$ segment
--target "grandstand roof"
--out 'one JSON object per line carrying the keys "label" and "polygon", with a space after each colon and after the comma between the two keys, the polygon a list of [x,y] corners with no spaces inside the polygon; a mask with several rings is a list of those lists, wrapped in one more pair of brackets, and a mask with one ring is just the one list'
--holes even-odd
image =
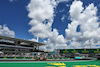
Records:
{"label": "grandstand roof", "polygon": [[28,44],[25,45],[40,45],[38,46],[47,45],[42,43],[32,41],[21,39],[11,37],[5,36],[0,35],[0,40],[3,40],[1,39],[6,40],[17,42],[20,41],[22,44],[23,42]]}

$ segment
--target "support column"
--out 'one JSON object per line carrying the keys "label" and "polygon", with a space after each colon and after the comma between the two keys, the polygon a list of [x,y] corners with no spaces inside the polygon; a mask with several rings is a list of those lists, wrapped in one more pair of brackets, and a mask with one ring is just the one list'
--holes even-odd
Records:
{"label": "support column", "polygon": [[[17,49],[15,49],[15,56],[17,53]],[[15,42],[15,46],[17,46],[17,42]]]}
{"label": "support column", "polygon": [[36,50],[36,45],[33,45],[33,50]]}
{"label": "support column", "polygon": [[39,45],[37,45],[38,49],[39,51]]}
{"label": "support column", "polygon": [[[18,45],[22,42],[18,41],[15,41],[15,46],[20,46]],[[20,49],[15,49],[15,54],[18,54],[19,50]]]}

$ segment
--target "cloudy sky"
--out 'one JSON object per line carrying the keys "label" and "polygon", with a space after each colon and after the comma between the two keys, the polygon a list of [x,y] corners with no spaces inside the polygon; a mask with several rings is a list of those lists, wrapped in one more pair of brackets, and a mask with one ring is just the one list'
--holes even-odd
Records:
{"label": "cloudy sky", "polygon": [[37,41],[37,37],[38,38],[38,42],[42,42],[43,43],[48,44],[48,45],[40,47],[41,49],[46,51],[49,50],[60,49],[79,48],[100,48],[100,0],[0,0],[0,35],[2,35],[19,38],[28,40]]}

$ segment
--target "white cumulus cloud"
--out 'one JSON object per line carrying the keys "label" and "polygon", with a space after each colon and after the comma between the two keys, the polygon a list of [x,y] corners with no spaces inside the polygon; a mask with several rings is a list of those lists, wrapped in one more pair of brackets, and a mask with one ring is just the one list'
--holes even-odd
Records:
{"label": "white cumulus cloud", "polygon": [[[55,49],[63,49],[67,48],[66,40],[65,39],[63,35],[59,35],[58,30],[57,29],[53,29],[53,31],[52,31],[50,36],[49,37],[47,41],[44,40],[45,45],[46,44],[48,45],[46,45],[44,50],[47,51],[49,50],[52,51]],[[45,46],[41,47],[44,48],[44,47]]]}
{"label": "white cumulus cloud", "polygon": [[27,7],[27,9],[29,12],[28,17],[31,18],[31,22],[30,20],[29,24],[31,27],[28,31],[33,35],[36,37],[42,38],[41,39],[46,39],[47,37],[47,41],[45,40],[44,41],[44,43],[49,44],[47,45],[39,48],[46,50],[45,51],[51,50],[51,51],[55,49],[55,45],[58,44],[61,46],[61,44],[65,46],[66,43],[63,35],[59,35],[59,34],[57,29],[53,29],[53,30],[52,32],[52,27],[54,16],[54,8],[56,8],[57,4],[61,1],[59,0],[60,1],[50,0],[31,0]]}
{"label": "white cumulus cloud", "polygon": [[[68,24],[68,29],[65,30],[66,34],[66,40],[70,41],[71,44],[68,46],[73,46],[75,48],[79,47],[84,48],[88,48],[86,47],[91,48],[89,47],[93,48],[95,48],[91,46],[95,45],[99,45],[100,43],[100,29],[98,19],[97,12],[98,10],[96,6],[95,7],[93,3],[92,3],[87,6],[88,7],[83,7],[83,2],[79,1],[75,1],[77,0],[73,1],[72,5],[70,7],[69,14],[70,12],[71,22],[72,20],[71,24]],[[80,31],[78,32],[76,31],[79,24],[80,26]]]}
{"label": "white cumulus cloud", "polygon": [[31,22],[30,20],[29,25],[31,25],[31,29],[29,29],[29,32],[33,34],[35,37],[38,36],[43,39],[48,37],[51,31],[51,27],[53,22],[54,10],[55,5],[56,5],[54,0],[31,0],[27,7],[27,8],[29,12],[28,16],[31,18]]}
{"label": "white cumulus cloud", "polygon": [[3,25],[0,25],[0,35],[8,36],[13,37],[15,36],[15,32],[12,30],[11,30],[5,25],[1,26]]}
{"label": "white cumulus cloud", "polygon": [[[74,0],[70,6],[70,11],[69,9],[71,23],[69,24],[68,25],[67,29],[65,29],[66,36],[66,40],[63,35],[59,35],[59,33],[57,29],[52,29],[52,27],[54,16],[55,11],[54,10],[59,2],[64,2],[64,0],[55,0],[57,1],[53,0],[31,0],[27,7],[27,9],[29,12],[28,17],[32,19],[30,20],[29,24],[31,27],[28,31],[33,35],[35,36],[33,37],[37,37],[37,36],[42,39],[47,39],[43,41],[45,42],[43,43],[49,44],[41,47],[40,47],[41,49],[46,51],[51,50],[51,51],[55,49],[77,48],[88,48],[92,47],[91,48],[95,46],[100,44],[100,29],[98,19],[97,12],[98,10],[96,6],[95,7],[93,3],[92,3],[85,7],[83,7],[83,2],[75,0],[75,2]],[[77,28],[80,24],[80,31],[77,32]],[[67,42],[69,42],[69,45],[67,45]],[[33,40],[35,40],[34,38]]]}

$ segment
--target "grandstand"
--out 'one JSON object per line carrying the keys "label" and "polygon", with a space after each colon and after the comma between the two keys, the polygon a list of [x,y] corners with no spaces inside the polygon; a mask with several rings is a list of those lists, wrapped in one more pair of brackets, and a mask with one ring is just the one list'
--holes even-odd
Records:
{"label": "grandstand", "polygon": [[18,61],[19,59],[22,60],[22,59],[31,61],[36,60],[41,60],[42,57],[42,60],[47,60],[52,61],[50,60],[56,61],[61,60],[66,61],[70,59],[71,60],[75,60],[76,58],[74,57],[83,56],[81,57],[85,56],[84,60],[85,58],[90,59],[90,57],[92,57],[91,59],[96,59],[94,58],[100,59],[100,49],[57,49],[53,52],[47,52],[39,50],[39,46],[46,45],[46,44],[35,42],[21,39],[15,38],[5,36],[1,36],[0,34],[0,59],[3,60],[8,60],[6,59],[15,60],[17,59]]}
{"label": "grandstand", "polygon": [[10,57],[8,58],[13,57],[32,57],[31,53],[32,55],[32,52],[42,52],[40,53],[44,52],[45,53],[44,51],[39,50],[39,46],[46,45],[46,44],[35,42],[27,40],[26,40],[15,38],[5,36],[1,36],[0,34],[0,51],[1,53],[0,54],[1,58],[5,57],[3,58],[7,57],[5,58]]}
{"label": "grandstand", "polygon": [[99,59],[100,59],[100,49],[94,49],[96,48],[92,49],[57,49],[58,56],[59,55],[66,57],[75,58],[75,56],[80,56],[93,57]]}

